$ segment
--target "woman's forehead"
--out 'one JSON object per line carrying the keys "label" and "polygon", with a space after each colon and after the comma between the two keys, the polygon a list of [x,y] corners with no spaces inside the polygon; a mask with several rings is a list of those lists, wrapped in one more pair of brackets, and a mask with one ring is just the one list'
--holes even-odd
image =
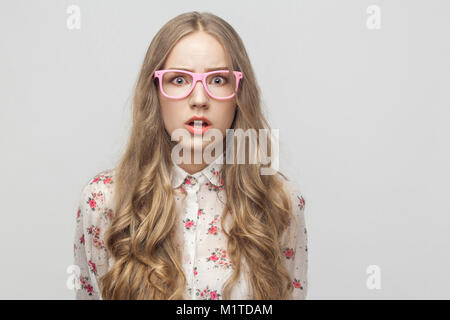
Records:
{"label": "woman's forehead", "polygon": [[206,72],[206,69],[227,66],[228,64],[227,54],[219,41],[218,41],[213,37],[207,34],[201,33],[203,34],[195,34],[189,35],[181,39],[173,48],[166,59],[165,68],[173,68],[178,67],[197,71],[198,72]]}

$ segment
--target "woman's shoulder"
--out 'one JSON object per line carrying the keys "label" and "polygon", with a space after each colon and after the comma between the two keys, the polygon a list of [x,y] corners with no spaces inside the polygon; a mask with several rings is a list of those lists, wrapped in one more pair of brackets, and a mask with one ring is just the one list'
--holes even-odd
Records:
{"label": "woman's shoulder", "polygon": [[100,191],[107,192],[112,191],[115,181],[115,168],[111,169],[106,169],[95,174],[89,177],[88,181],[84,184],[83,191],[85,192],[96,191]]}
{"label": "woman's shoulder", "polygon": [[97,173],[89,178],[87,185],[110,185],[113,183],[113,179],[115,174],[115,170],[116,169],[112,168],[110,169],[106,169]]}
{"label": "woman's shoulder", "polygon": [[98,219],[108,222],[112,219],[113,213],[113,200],[115,169],[107,169],[97,173],[90,177],[84,185],[81,193],[80,206],[85,208],[84,214],[89,215],[91,219],[99,220]]}

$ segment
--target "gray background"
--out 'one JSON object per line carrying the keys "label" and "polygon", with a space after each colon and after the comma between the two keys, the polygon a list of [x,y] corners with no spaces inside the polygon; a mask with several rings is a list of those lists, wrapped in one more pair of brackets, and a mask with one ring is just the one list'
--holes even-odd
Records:
{"label": "gray background", "polygon": [[[450,299],[450,206],[449,202],[450,180],[449,124],[450,116],[450,3],[446,1],[365,1],[127,1],[2,1],[0,17],[0,180],[2,231],[0,235],[0,299],[73,299],[74,293],[66,288],[66,268],[72,263],[75,216],[81,189],[88,180],[101,170],[113,167],[124,148],[129,130],[131,91],[149,43],[157,31],[166,21],[183,12],[195,10],[212,12],[227,20],[238,32],[246,45],[262,91],[264,107],[272,127],[280,129],[281,169],[302,188],[306,203],[306,219],[309,235],[309,299]],[[71,3],[81,7],[81,30],[69,30],[66,26],[67,8]],[[381,30],[369,30],[366,25],[368,5],[377,4],[381,10]],[[381,290],[368,290],[366,267],[377,264],[381,271]]]}

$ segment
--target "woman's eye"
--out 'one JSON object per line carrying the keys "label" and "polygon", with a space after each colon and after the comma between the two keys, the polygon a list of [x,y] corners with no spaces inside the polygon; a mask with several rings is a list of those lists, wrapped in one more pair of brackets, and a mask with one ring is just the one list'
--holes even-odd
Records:
{"label": "woman's eye", "polygon": [[178,76],[176,77],[171,81],[174,82],[175,80],[175,84],[179,84],[178,85],[185,83],[182,81],[186,81],[185,80],[182,76]]}
{"label": "woman's eye", "polygon": [[214,76],[213,83],[216,84],[222,84],[226,83],[226,79],[220,76],[216,76],[215,78]]}

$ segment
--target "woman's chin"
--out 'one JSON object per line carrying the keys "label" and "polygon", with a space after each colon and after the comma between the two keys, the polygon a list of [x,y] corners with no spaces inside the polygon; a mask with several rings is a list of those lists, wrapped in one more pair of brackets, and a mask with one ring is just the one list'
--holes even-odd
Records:
{"label": "woman's chin", "polygon": [[194,140],[189,143],[182,143],[181,141],[180,147],[184,150],[182,151],[192,152],[196,152],[194,151],[201,152],[202,152],[210,142],[211,141],[200,141],[202,140],[196,141]]}

